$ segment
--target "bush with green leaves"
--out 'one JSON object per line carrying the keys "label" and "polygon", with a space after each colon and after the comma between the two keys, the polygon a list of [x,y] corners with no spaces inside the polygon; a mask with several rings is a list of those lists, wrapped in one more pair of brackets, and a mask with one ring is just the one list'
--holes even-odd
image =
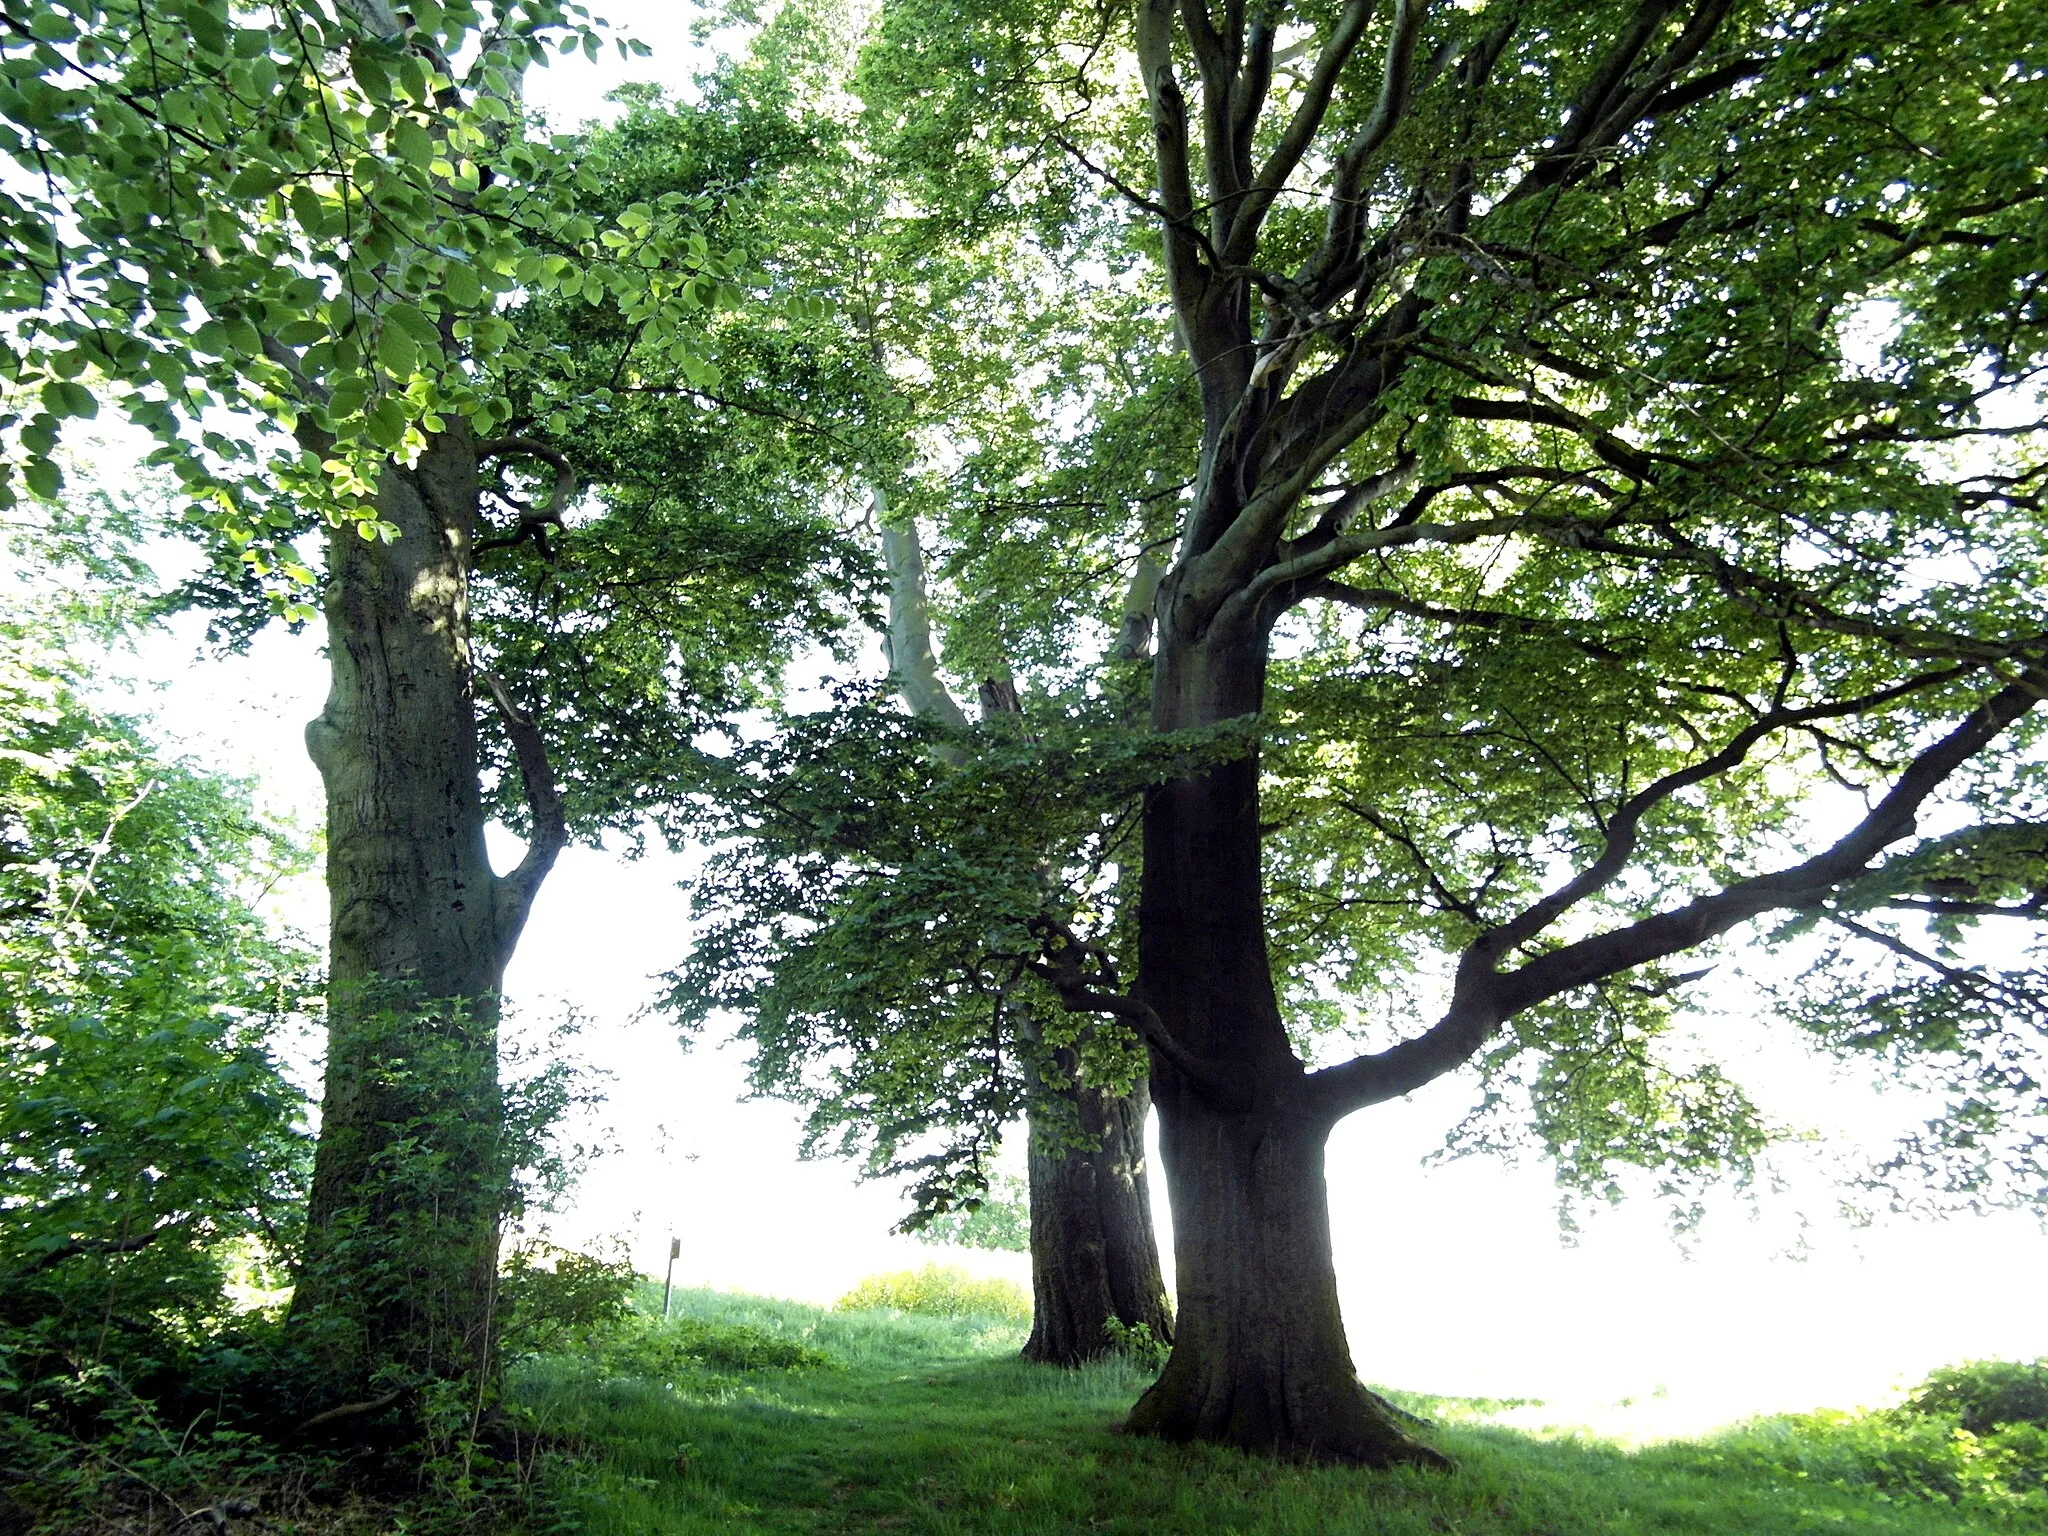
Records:
{"label": "bush with green leaves", "polygon": [[986,1317],[1021,1323],[1030,1322],[1032,1307],[1029,1294],[1016,1283],[1000,1278],[978,1278],[956,1267],[928,1265],[918,1270],[869,1275],[835,1304],[840,1311],[882,1310],[950,1317]]}
{"label": "bush with green leaves", "polygon": [[1105,1323],[1104,1330],[1112,1352],[1141,1369],[1156,1373],[1164,1368],[1172,1346],[1157,1336],[1147,1323],[1128,1325],[1113,1317]]}
{"label": "bush with green leaves", "polygon": [[138,724],[91,701],[88,659],[120,632],[119,598],[49,594],[0,616],[0,1262],[0,1472],[34,1468],[33,1487],[65,1508],[85,1508],[138,1487],[222,1489],[263,1471],[244,1434],[219,1411],[275,1362],[276,1322],[259,1303],[283,1283],[296,1250],[310,1155],[302,1095],[284,1072],[275,1049],[280,1029],[305,1011],[317,982],[315,955],[260,912],[261,894],[306,865],[305,849],[253,811],[246,787],[157,750]]}
{"label": "bush with green leaves", "polygon": [[1969,1362],[1936,1370],[1896,1408],[1864,1412],[1823,1411],[1772,1417],[1743,1425],[1719,1439],[1710,1455],[1742,1467],[1767,1469],[1799,1481],[1871,1489],[1888,1498],[1920,1498],[1940,1501],[2010,1524],[2039,1527],[2048,1514],[2048,1361],[2023,1362]]}
{"label": "bush with green leaves", "polygon": [[692,1370],[728,1375],[770,1370],[831,1368],[839,1363],[834,1356],[800,1339],[790,1338],[749,1324],[685,1317],[669,1321],[651,1320],[622,1327],[599,1353],[602,1366],[609,1372],[664,1380]]}
{"label": "bush with green leaves", "polygon": [[308,1159],[301,1095],[282,1071],[272,1043],[281,1024],[306,1009],[316,979],[311,951],[276,932],[256,908],[260,891],[304,865],[304,850],[253,813],[244,787],[157,752],[135,724],[88,703],[80,663],[40,638],[37,622],[0,621],[0,976],[0,1318],[18,1379],[114,1368],[133,1378],[183,1366],[234,1313],[233,1280],[276,1275],[292,1254]]}
{"label": "bush with green leaves", "polygon": [[618,1254],[600,1255],[564,1249],[539,1239],[516,1244],[504,1257],[499,1275],[500,1335],[506,1354],[538,1353],[586,1342],[616,1329],[633,1315],[633,1293],[640,1279],[629,1260]]}
{"label": "bush with green leaves", "polygon": [[1931,1417],[1952,1417],[1973,1434],[1985,1434],[2012,1426],[2029,1425],[2048,1431],[2048,1357],[2027,1362],[1973,1361],[1941,1368],[1931,1373],[1907,1400],[1903,1410]]}

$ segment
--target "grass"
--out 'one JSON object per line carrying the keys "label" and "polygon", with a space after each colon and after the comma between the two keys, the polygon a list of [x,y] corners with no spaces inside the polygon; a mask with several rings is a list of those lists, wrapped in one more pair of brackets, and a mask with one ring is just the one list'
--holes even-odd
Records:
{"label": "grass", "polygon": [[1219,1449],[1174,1447],[1119,1435],[1114,1428],[1147,1377],[1115,1361],[1072,1372],[1026,1365],[1013,1358],[1023,1331],[1002,1319],[833,1311],[743,1296],[680,1292],[677,1311],[700,1340],[731,1328],[800,1345],[832,1363],[792,1369],[731,1370],[688,1359],[652,1377],[597,1358],[529,1361],[516,1382],[519,1396],[568,1451],[560,1494],[591,1536],[694,1536],[698,1533],[898,1533],[921,1536],[1087,1532],[1270,1536],[1370,1531],[1375,1536],[1633,1536],[1637,1533],[1865,1533],[1870,1536],[1935,1536],[2006,1529],[1941,1503],[1827,1485],[1729,1456],[1716,1445],[1668,1444],[1633,1453],[1592,1440],[1532,1435],[1483,1424],[1480,1410],[1437,1399],[1423,1405],[1439,1419],[1430,1437],[1459,1461],[1455,1474],[1377,1473],[1286,1465]]}

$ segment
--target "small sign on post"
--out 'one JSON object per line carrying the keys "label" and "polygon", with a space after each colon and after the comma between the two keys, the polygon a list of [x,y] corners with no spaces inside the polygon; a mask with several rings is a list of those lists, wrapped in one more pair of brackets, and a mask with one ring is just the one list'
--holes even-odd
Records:
{"label": "small sign on post", "polygon": [[680,1239],[672,1236],[669,1247],[668,1263],[664,1286],[663,1319],[668,1320],[670,1316],[674,1266],[676,1260],[680,1254]]}

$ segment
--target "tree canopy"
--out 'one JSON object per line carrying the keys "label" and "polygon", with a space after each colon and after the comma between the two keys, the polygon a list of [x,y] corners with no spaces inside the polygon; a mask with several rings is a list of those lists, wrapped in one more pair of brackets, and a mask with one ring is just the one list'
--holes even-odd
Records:
{"label": "tree canopy", "polygon": [[[841,887],[793,847],[761,855],[790,884],[722,890],[792,970],[737,952],[730,978],[863,1070],[825,1019],[782,1007],[814,956],[863,997],[837,1017],[915,1016],[944,993],[889,981],[1003,948],[1068,1008],[1122,1020],[1148,1047],[1182,1224],[1182,1277],[1210,1307],[1138,1414],[1140,1427],[1377,1459],[1422,1453],[1357,1400],[1326,1293],[1320,1138],[1339,1117],[1466,1068],[1480,1074],[1482,1143],[1517,1114],[1584,1188],[1642,1163],[1678,1192],[1755,1156],[1770,1133],[1725,1066],[1672,1030],[1692,983],[1740,935],[1830,934],[1831,980],[1790,1010],[1825,1045],[1928,1066],[1951,1086],[1950,1110],[1900,1154],[1967,1198],[2039,1199],[2041,1045],[2029,973],[1965,930],[2032,920],[2048,871],[2038,860],[2042,432],[2044,59],[2021,8],[1851,2],[1791,14],[1731,3],[1246,6],[957,7],[920,1],[885,7],[857,78],[908,198],[944,208],[1021,209],[1065,289],[1068,361],[1020,380],[1015,430],[938,455],[934,605],[958,676],[1010,659],[1028,700],[1105,699],[1108,677],[1073,660],[1105,654],[1142,552],[1165,567],[1151,615],[1151,733],[1247,731],[1257,747],[1126,789],[1145,821],[1133,966],[1107,919],[1063,895],[1058,828],[1017,825],[1014,792],[984,812],[976,855],[877,928],[867,891],[906,892],[931,853],[884,854],[850,809]],[[870,787],[828,771],[811,785],[880,807],[906,790],[878,765]],[[1091,186],[1129,223],[1075,216]],[[935,1073],[927,1100],[944,1119],[960,1078]],[[1059,783],[1064,740],[1037,769]]]}

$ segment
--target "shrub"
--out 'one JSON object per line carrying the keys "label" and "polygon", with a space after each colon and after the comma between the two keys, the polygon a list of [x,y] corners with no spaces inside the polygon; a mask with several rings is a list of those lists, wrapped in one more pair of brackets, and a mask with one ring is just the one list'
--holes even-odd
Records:
{"label": "shrub", "polygon": [[600,1350],[600,1365],[614,1373],[666,1379],[692,1367],[729,1375],[768,1370],[830,1368],[839,1364],[833,1356],[808,1344],[748,1325],[684,1318],[668,1323],[651,1322],[622,1326]]}
{"label": "shrub", "polygon": [[256,905],[263,888],[303,867],[303,852],[252,812],[245,787],[157,753],[136,725],[90,704],[81,663],[49,648],[37,625],[0,620],[0,936],[0,1324],[20,1392],[33,1380],[112,1368],[138,1389],[190,1368],[198,1342],[234,1317],[233,1270],[277,1271],[290,1261],[312,1146],[301,1125],[302,1097],[279,1067],[270,1043],[281,1024],[311,1004],[313,953],[272,928]]}
{"label": "shrub", "polygon": [[2043,1363],[1975,1362],[1936,1371],[1897,1409],[1855,1413],[1829,1411],[1776,1417],[1743,1426],[1715,1442],[1716,1458],[1766,1468],[1799,1480],[1872,1489],[1885,1496],[1938,1500],[2002,1520],[2035,1522],[2048,1515],[2048,1425],[2022,1415],[2040,1412]]}
{"label": "shrub", "polygon": [[1170,1353],[1170,1345],[1156,1336],[1149,1324],[1142,1322],[1128,1326],[1116,1318],[1105,1321],[1104,1332],[1112,1352],[1126,1359],[1138,1368],[1155,1373],[1163,1370]]}
{"label": "shrub", "polygon": [[640,1279],[628,1260],[620,1256],[605,1257],[567,1250],[541,1241],[529,1241],[514,1248],[505,1260],[500,1277],[501,1337],[507,1353],[534,1353],[601,1336],[620,1325],[632,1312],[632,1294]]}
{"label": "shrub", "polygon": [[1974,1361],[1941,1368],[1931,1373],[1903,1406],[1904,1411],[1932,1417],[1953,1418],[1970,1433],[1982,1435],[2010,1425],[2030,1424],[2048,1430],[2048,1358],[2028,1362]]}
{"label": "shrub", "polygon": [[1021,1323],[1031,1320],[1031,1296],[1014,1282],[998,1278],[980,1279],[954,1267],[928,1265],[921,1269],[868,1276],[836,1303],[839,1310],[886,1310],[949,1317],[986,1317]]}

